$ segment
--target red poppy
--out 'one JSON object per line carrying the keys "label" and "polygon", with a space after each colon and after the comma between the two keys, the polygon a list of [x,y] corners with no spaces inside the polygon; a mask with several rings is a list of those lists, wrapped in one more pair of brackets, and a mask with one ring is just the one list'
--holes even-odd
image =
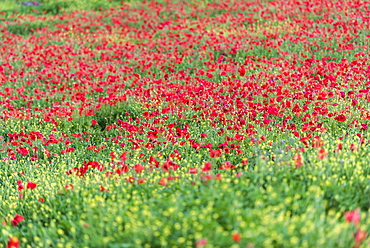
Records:
{"label": "red poppy", "polygon": [[7,248],[19,248],[20,246],[20,240],[16,237],[10,237],[7,245]]}
{"label": "red poppy", "polygon": [[220,157],[221,155],[221,151],[219,150],[211,150],[210,153],[210,157],[214,158],[215,157]]}
{"label": "red poppy", "polygon": [[324,159],[328,154],[328,152],[323,148],[321,148],[318,152],[318,158],[320,159]]}
{"label": "red poppy", "polygon": [[68,190],[73,190],[74,189],[74,185],[72,184],[67,184],[66,186],[65,184],[65,189]]}
{"label": "red poppy", "polygon": [[160,178],[159,184],[163,186],[167,186],[169,183],[167,178],[162,178],[161,180]]}
{"label": "red poppy", "polygon": [[142,173],[144,171],[145,167],[140,164],[136,164],[136,165],[132,167],[134,168],[136,173]]}
{"label": "red poppy", "polygon": [[120,160],[125,161],[127,160],[127,155],[126,157],[127,152],[123,152],[120,156]]}
{"label": "red poppy", "polygon": [[238,243],[239,241],[240,243],[241,237],[240,233],[233,233],[232,236],[233,240]]}
{"label": "red poppy", "polygon": [[200,239],[200,240],[196,242],[195,246],[198,247],[203,247],[207,245],[207,243],[208,243],[206,238],[204,238]]}
{"label": "red poppy", "polygon": [[17,182],[18,186],[18,190],[21,191],[25,188],[24,187],[21,180],[18,180]]}
{"label": "red poppy", "polygon": [[339,115],[334,118],[334,119],[340,122],[342,122],[346,121],[346,116],[342,114]]}
{"label": "red poppy", "polygon": [[17,226],[18,224],[24,220],[24,217],[20,215],[16,214],[14,218],[11,222],[13,226]]}
{"label": "red poppy", "polygon": [[201,138],[206,138],[208,136],[207,133],[203,133],[201,134],[200,135]]}
{"label": "red poppy", "polygon": [[357,210],[345,212],[344,217],[346,218],[347,222],[351,222],[355,225],[358,225],[360,221],[360,213],[358,209],[355,209]]}
{"label": "red poppy", "polygon": [[247,165],[249,163],[248,158],[243,158],[241,161],[242,165]]}
{"label": "red poppy", "polygon": [[293,157],[294,164],[297,169],[301,167],[304,163],[304,159],[302,155],[300,154],[298,154]]}
{"label": "red poppy", "polygon": [[210,162],[206,162],[203,168],[202,167],[202,171],[208,171],[212,170],[212,164]]}
{"label": "red poppy", "polygon": [[225,162],[224,162],[220,168],[222,170],[226,170],[233,169],[236,167],[234,165],[227,161]]}
{"label": "red poppy", "polygon": [[145,178],[141,178],[137,180],[137,183],[139,184],[143,184],[147,181],[146,180]]}
{"label": "red poppy", "polygon": [[356,242],[355,246],[352,247],[360,247],[361,243],[365,240],[368,234],[367,232],[360,229],[358,229],[354,234],[355,242]]}
{"label": "red poppy", "polygon": [[100,186],[100,192],[108,192],[108,189],[101,185]]}
{"label": "red poppy", "polygon": [[30,189],[35,189],[37,185],[36,183],[29,181],[27,184],[27,188]]}

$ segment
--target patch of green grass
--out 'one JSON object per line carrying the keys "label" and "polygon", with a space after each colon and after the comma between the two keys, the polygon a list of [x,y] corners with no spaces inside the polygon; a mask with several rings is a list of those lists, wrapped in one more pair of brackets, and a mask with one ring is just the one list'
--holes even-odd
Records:
{"label": "patch of green grass", "polygon": [[126,101],[118,102],[111,105],[110,104],[104,105],[95,111],[95,115],[91,116],[80,115],[76,112],[73,116],[73,121],[61,120],[60,119],[59,123],[62,129],[66,129],[70,132],[81,132],[88,129],[92,126],[92,120],[96,120],[98,124],[97,127],[100,131],[106,130],[107,125],[115,124],[118,119],[126,119],[126,113],[128,113],[128,116],[134,119],[134,120],[142,115],[142,113],[146,111],[143,107],[142,104],[133,100]]}
{"label": "patch of green grass", "polygon": [[38,30],[39,30],[44,27],[48,27],[49,23],[45,21],[36,21],[28,22],[30,21],[26,21],[24,22],[15,24],[11,24],[7,26],[8,33],[9,32],[17,35],[21,35],[24,36],[32,34]]}
{"label": "patch of green grass", "polygon": [[64,11],[85,10],[93,10],[98,11],[102,9],[110,8],[121,4],[121,1],[115,0],[103,1],[105,0],[78,0],[74,1],[68,0],[40,0],[41,4],[37,6],[25,6],[21,5],[21,2],[8,0],[0,3],[0,8],[7,16],[15,14],[18,15],[30,14],[33,15],[56,15],[60,14]]}

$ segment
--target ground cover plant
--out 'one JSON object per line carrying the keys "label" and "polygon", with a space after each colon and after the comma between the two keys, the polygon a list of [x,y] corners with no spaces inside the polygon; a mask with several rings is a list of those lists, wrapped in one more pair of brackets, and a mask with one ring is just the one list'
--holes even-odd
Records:
{"label": "ground cover plant", "polygon": [[370,114],[369,1],[326,0],[266,1],[236,1],[121,1],[44,1],[38,6],[24,6],[16,2],[0,11],[0,210],[0,247],[284,247],[369,247],[370,213],[370,138],[368,133]]}

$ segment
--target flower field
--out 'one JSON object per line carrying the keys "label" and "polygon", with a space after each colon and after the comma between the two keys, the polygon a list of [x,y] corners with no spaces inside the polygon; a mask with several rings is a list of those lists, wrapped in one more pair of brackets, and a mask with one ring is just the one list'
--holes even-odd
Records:
{"label": "flower field", "polygon": [[37,5],[24,6],[8,0],[7,4],[0,5],[0,166],[0,247],[8,248],[27,247],[113,247],[244,247],[248,248],[273,247],[363,248],[370,247],[370,89],[370,1],[356,0],[319,0],[151,1],[46,0]]}

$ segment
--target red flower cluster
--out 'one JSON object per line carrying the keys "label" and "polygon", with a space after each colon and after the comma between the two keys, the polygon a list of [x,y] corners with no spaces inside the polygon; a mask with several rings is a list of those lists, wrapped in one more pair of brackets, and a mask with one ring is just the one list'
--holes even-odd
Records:
{"label": "red flower cluster", "polygon": [[[359,210],[357,209],[356,209],[353,211],[345,212],[344,217],[346,218],[347,222],[353,223],[356,226],[358,226],[360,222],[361,219]],[[366,238],[368,234],[367,232],[358,227],[354,234],[355,246],[354,244],[353,248],[356,248],[360,247],[363,242]]]}

